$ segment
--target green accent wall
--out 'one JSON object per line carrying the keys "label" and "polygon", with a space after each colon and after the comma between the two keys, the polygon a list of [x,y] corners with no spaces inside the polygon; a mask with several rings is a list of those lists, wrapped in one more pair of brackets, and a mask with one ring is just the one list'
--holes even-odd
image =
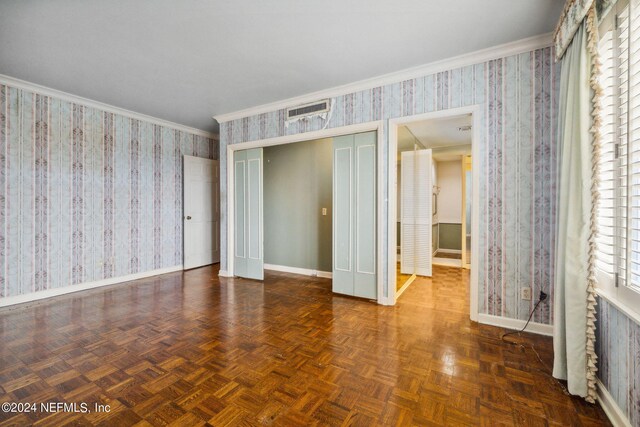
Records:
{"label": "green accent wall", "polygon": [[[322,139],[264,148],[264,220],[264,247],[265,263],[270,264],[332,272],[332,139]],[[327,212],[326,216],[322,216],[322,208],[326,208]]]}
{"label": "green accent wall", "polygon": [[461,241],[462,225],[460,224],[444,223],[440,222],[439,225],[439,249],[461,250]]}

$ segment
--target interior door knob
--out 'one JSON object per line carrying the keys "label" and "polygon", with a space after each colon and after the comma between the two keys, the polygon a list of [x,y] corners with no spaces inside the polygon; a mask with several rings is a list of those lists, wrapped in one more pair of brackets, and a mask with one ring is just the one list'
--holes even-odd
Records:
{"label": "interior door knob", "polygon": [[187,216],[186,218],[187,220],[191,220],[193,218],[191,216]]}

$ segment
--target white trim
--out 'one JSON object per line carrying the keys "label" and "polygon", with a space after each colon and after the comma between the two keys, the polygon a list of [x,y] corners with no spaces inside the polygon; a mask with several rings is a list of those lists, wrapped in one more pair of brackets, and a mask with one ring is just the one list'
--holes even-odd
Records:
{"label": "white trim", "polygon": [[302,275],[314,277],[328,278],[332,278],[332,273],[310,269],[278,265],[268,264],[264,263],[264,269],[267,270],[283,272]]}
{"label": "white trim", "polygon": [[363,80],[270,103],[228,113],[213,115],[214,119],[221,123],[287,108],[301,104],[311,103],[326,98],[330,98],[399,82],[440,72],[477,64],[496,59],[533,51],[537,49],[548,47],[553,45],[552,33],[547,33],[465,54],[434,62]]}
{"label": "white trim", "polygon": [[[381,221],[385,207],[383,192],[383,152],[384,120],[375,121],[303,133],[227,145],[227,192],[228,198],[234,196],[233,155],[235,151],[293,143],[372,131],[377,131],[377,162],[376,166],[377,182],[377,222],[378,226],[377,249],[377,300],[379,304],[391,305],[395,303],[393,296],[383,296],[383,277],[382,264],[383,248],[379,245],[385,225]],[[233,251],[234,247],[234,239],[228,237],[234,235],[234,203],[227,200],[226,206],[227,212],[227,274],[232,278],[234,269]],[[389,276],[396,276],[390,272]],[[395,268],[389,271],[395,272]]]}
{"label": "white trim", "polygon": [[227,145],[228,151],[248,150],[248,149],[274,146],[319,139],[323,139],[372,131],[382,130],[383,122],[382,120],[374,121],[320,130],[288,135],[233,144],[231,143]]}
{"label": "white trim", "polygon": [[612,293],[607,290],[600,288],[595,288],[598,295],[612,305],[618,310],[622,312],[624,315],[640,325],[640,314],[629,306],[628,306],[618,298],[615,297]]}
{"label": "white trim", "polygon": [[601,381],[597,379],[598,402],[614,427],[632,427],[631,423],[627,417],[615,401],[609,392]]}
{"label": "white trim", "polygon": [[[472,207],[471,230],[476,236],[480,236],[479,210],[480,202],[480,167],[481,123],[482,105],[473,105],[465,107],[454,108],[416,115],[390,119],[388,132],[389,136],[388,171],[389,171],[388,192],[388,268],[390,272],[395,271],[397,259],[396,248],[396,240],[397,202],[395,180],[390,178],[397,173],[397,132],[400,125],[413,122],[468,114],[472,114]],[[479,268],[478,256],[472,256],[470,276],[470,319],[478,322],[478,302]],[[388,284],[390,291],[389,300],[391,304],[395,304],[396,275],[389,274]],[[471,254],[479,254],[479,239],[475,237],[472,241]],[[395,294],[390,294],[392,289]]]}
{"label": "white trim", "polygon": [[233,277],[233,276],[229,274],[226,270],[219,270],[219,272],[218,276],[221,277]]}
{"label": "white trim", "polygon": [[[385,177],[383,171],[384,162],[383,161],[383,147],[387,144],[384,140],[384,121],[378,121],[376,129],[377,135],[376,148],[377,152],[376,167],[377,188],[376,201],[377,206],[376,219],[377,228],[376,245],[377,258],[376,263],[376,268],[378,287],[377,285],[378,304],[391,305],[395,304],[395,298],[391,298],[391,288],[389,288],[389,282],[387,279],[387,296],[384,295],[383,266],[384,249],[382,245],[382,239],[386,225],[383,222],[383,215],[386,208],[388,208],[388,199],[384,199],[384,181]],[[388,277],[395,276],[395,265],[394,269],[387,271]],[[395,227],[394,229],[394,237],[395,235]]]}
{"label": "white trim", "polygon": [[395,295],[396,301],[404,291],[414,282],[417,277],[416,274],[413,274],[404,284],[400,289],[396,291],[396,297]]}
{"label": "white trim", "polygon": [[[481,313],[478,316],[478,323],[500,327],[513,330],[521,330],[525,325],[527,321],[523,320],[491,315]],[[530,322],[525,331],[526,332],[534,333],[547,336],[553,336],[553,325],[543,324],[535,322]]]}
{"label": "white trim", "polygon": [[51,88],[15,78],[7,75],[0,74],[0,84],[1,84],[55,98],[112,113],[174,129],[196,135],[218,140],[218,135],[202,130],[190,127],[162,119],[131,111],[126,109],[89,99]]}
{"label": "white trim", "polygon": [[108,286],[145,278],[174,272],[183,270],[183,265],[176,266],[139,273],[91,282],[86,282],[81,284],[52,289],[20,295],[8,297],[0,300],[0,307],[3,307],[35,301],[62,295],[101,287]]}
{"label": "white trim", "polygon": [[436,252],[446,253],[453,254],[462,254],[462,250],[451,249],[447,249],[439,248],[435,250],[437,251]]}
{"label": "white trim", "polygon": [[433,258],[432,256],[432,265],[435,265],[453,267],[461,268],[463,267],[461,259],[442,258],[434,256]]}

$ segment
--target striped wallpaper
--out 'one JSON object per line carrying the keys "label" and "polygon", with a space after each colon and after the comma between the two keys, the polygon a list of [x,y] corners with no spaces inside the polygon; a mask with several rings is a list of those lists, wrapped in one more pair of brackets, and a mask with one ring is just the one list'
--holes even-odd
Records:
{"label": "striped wallpaper", "polygon": [[640,427],[640,324],[631,319],[617,309],[605,299],[600,297],[598,301],[596,350],[599,362],[598,377],[607,389],[621,410],[628,418],[632,426]]}
{"label": "striped wallpaper", "polygon": [[8,297],[182,265],[182,154],[217,158],[218,148],[214,140],[169,128],[0,84],[0,298]]}
{"label": "striped wallpaper", "polygon": [[[330,128],[478,104],[482,110],[481,165],[480,252],[479,312],[504,317],[526,319],[531,307],[530,302],[519,299],[521,287],[533,286],[533,295],[537,295],[541,289],[552,295],[554,269],[556,173],[556,126],[559,65],[554,62],[553,51],[550,47],[344,95],[334,99],[334,110],[326,127]],[[326,123],[319,117],[285,125],[285,109],[226,122],[220,124],[222,205],[226,204],[226,145],[248,141],[302,133],[323,128]],[[544,304],[534,318],[537,323],[552,324],[552,297],[549,304]],[[223,208],[222,225],[222,269],[226,269],[226,216]],[[387,193],[387,152],[384,148],[385,189]],[[387,260],[384,259],[385,296],[387,294]],[[386,226],[385,235],[381,236],[381,247],[387,247]],[[387,222],[386,209],[382,221]],[[385,141],[389,130],[385,127]]]}

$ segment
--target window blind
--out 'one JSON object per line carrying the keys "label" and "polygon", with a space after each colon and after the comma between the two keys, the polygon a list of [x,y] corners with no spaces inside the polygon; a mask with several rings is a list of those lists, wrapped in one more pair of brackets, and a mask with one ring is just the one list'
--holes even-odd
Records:
{"label": "window blind", "polygon": [[603,91],[601,99],[601,150],[599,183],[600,203],[598,209],[597,266],[603,272],[613,276],[617,286],[625,286],[640,293],[640,0],[619,3],[613,23],[602,31],[599,43],[599,53],[602,64],[600,82]]}
{"label": "window blind", "polygon": [[640,85],[640,18],[640,0],[632,0],[626,12],[625,28],[627,46],[626,54],[627,70],[628,74],[626,91],[628,95],[626,100],[627,132],[628,149],[630,153],[628,170],[629,178],[629,193],[627,214],[630,220],[627,243],[629,247],[627,253],[629,258],[628,286],[640,291]]}
{"label": "window blind", "polygon": [[602,37],[599,44],[599,52],[602,64],[601,68],[600,83],[602,90],[600,119],[601,123],[601,155],[599,163],[599,182],[600,202],[598,208],[598,235],[596,240],[598,249],[597,268],[613,276],[616,272],[616,233],[618,229],[616,225],[616,207],[618,171],[618,159],[616,146],[617,132],[616,128],[617,122],[615,114],[615,99],[617,92],[615,74],[615,58],[612,31],[608,31]]}

